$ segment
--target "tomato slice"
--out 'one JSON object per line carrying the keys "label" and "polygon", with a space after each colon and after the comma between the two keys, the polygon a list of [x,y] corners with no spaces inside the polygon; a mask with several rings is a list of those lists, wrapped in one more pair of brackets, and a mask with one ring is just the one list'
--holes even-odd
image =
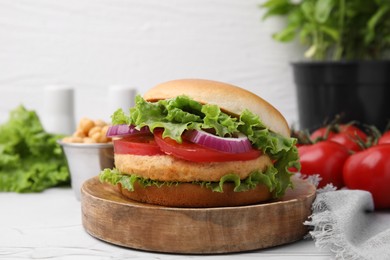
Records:
{"label": "tomato slice", "polygon": [[154,132],[155,140],[160,149],[167,154],[174,156],[181,159],[190,161],[195,162],[215,162],[238,161],[243,161],[255,159],[261,155],[261,151],[256,149],[252,149],[247,152],[241,153],[227,153],[211,149],[189,142],[185,140],[180,144],[174,140],[170,138],[162,138],[162,130],[158,130]]}
{"label": "tomato slice", "polygon": [[114,153],[119,154],[124,154],[143,155],[148,156],[165,154],[160,150],[160,147],[156,143],[152,134],[148,133],[149,134],[136,134],[132,135],[119,139],[113,141],[114,147]]}

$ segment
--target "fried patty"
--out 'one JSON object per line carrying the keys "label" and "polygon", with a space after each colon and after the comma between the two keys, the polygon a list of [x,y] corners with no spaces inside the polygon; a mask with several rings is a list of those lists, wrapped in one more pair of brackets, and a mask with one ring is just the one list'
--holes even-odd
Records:
{"label": "fried patty", "polygon": [[239,175],[241,180],[248,177],[250,173],[256,170],[264,171],[268,165],[272,165],[272,162],[268,156],[264,155],[252,160],[244,161],[214,162],[201,163],[182,160],[169,155],[158,155],[148,156],[124,154],[115,154],[115,167],[123,173],[131,174],[135,174],[144,178],[149,179],[163,181],[176,181],[181,182],[204,181],[219,181],[222,176],[233,173]]}

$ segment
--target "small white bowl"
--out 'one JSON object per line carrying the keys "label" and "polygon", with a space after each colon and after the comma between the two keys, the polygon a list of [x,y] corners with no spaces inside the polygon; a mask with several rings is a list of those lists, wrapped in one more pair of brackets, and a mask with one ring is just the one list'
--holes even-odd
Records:
{"label": "small white bowl", "polygon": [[58,140],[58,144],[62,147],[67,161],[68,168],[70,173],[71,181],[71,186],[75,193],[77,199],[80,200],[80,196],[82,184],[87,180],[98,175],[100,171],[106,168],[114,168],[114,160],[113,143],[97,143],[93,144],[79,143],[69,143]]}

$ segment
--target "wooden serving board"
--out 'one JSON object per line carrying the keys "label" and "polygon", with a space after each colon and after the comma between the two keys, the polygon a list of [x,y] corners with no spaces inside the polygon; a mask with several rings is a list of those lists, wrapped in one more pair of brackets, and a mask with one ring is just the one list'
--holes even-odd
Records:
{"label": "wooden serving board", "polygon": [[194,254],[212,254],[238,252],[265,248],[293,242],[302,239],[307,230],[303,223],[311,213],[311,205],[315,197],[315,187],[304,180],[293,178],[294,190],[289,189],[283,199],[264,204],[234,207],[206,208],[182,208],[164,207],[140,203],[127,200],[112,185],[102,184],[96,177],[86,181],[81,189],[82,221],[85,230],[92,236],[110,243],[130,248],[158,252]]}

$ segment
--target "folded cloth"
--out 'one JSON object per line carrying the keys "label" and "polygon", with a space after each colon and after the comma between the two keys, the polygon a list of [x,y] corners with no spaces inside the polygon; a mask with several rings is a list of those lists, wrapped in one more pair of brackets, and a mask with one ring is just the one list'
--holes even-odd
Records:
{"label": "folded cloth", "polygon": [[331,251],[336,259],[390,259],[390,211],[374,211],[374,205],[372,197],[369,192],[358,190],[319,191],[313,205],[311,218],[303,224],[308,225],[310,230],[309,234],[314,240],[317,247],[326,249]]}

